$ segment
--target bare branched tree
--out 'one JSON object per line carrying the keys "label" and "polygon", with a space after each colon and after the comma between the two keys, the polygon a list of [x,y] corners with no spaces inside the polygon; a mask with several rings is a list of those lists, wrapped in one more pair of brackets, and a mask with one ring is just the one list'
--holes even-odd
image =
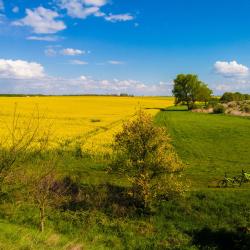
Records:
{"label": "bare branched tree", "polygon": [[33,151],[40,152],[46,148],[47,148],[48,143],[51,132],[50,127],[46,128],[41,128],[41,117],[39,113],[38,107],[37,106],[29,117],[21,118],[20,113],[17,112],[17,105],[16,105],[13,112],[12,120],[10,124],[6,124],[6,133],[0,141],[0,194],[2,191],[3,185],[5,180],[12,172],[18,165],[19,161],[25,159],[27,155]]}
{"label": "bare branched tree", "polygon": [[44,232],[46,217],[49,208],[53,208],[58,207],[62,204],[70,199],[70,190],[71,186],[58,178],[56,168],[58,160],[56,155],[52,155],[51,159],[42,160],[38,171],[34,172],[30,179],[29,192],[29,199],[39,210],[39,228],[41,232]]}

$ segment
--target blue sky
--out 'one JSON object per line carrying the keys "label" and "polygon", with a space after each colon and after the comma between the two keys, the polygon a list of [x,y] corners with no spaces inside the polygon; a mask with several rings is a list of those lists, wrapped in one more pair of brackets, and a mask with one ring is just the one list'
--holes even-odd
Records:
{"label": "blue sky", "polygon": [[227,91],[238,91],[250,93],[250,78],[249,74],[250,60],[250,14],[250,0],[211,0],[207,1],[193,0],[177,0],[173,1],[165,0],[146,1],[140,0],[61,0],[41,1],[15,0],[11,1],[0,0],[0,93],[7,93],[81,94],[86,93],[117,93],[126,92],[138,95],[171,95],[172,81],[178,73],[195,73],[214,90],[215,95]]}

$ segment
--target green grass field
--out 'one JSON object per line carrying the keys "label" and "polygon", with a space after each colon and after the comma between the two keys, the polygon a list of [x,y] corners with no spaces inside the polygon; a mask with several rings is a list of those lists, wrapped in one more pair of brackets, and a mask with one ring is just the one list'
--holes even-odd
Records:
{"label": "green grass field", "polygon": [[167,127],[172,137],[174,146],[184,162],[187,164],[186,176],[192,180],[192,186],[202,188],[206,187],[213,182],[223,177],[225,172],[230,176],[240,174],[242,169],[250,173],[250,119],[246,118],[226,115],[204,114],[183,111],[180,107],[177,112],[175,108],[171,108],[159,113],[156,117],[156,121],[159,125]]}
{"label": "green grass field", "polygon": [[[94,159],[87,156],[80,159],[76,158],[70,151],[62,155],[59,160],[59,168],[62,174],[71,175],[76,179],[80,179],[80,186],[88,188],[90,197],[95,200],[94,204],[86,202],[70,209],[62,210],[55,209],[48,211],[48,215],[45,234],[41,234],[37,229],[38,219],[38,211],[27,203],[16,203],[8,197],[0,204],[0,249],[68,249],[72,250],[91,249],[155,249],[196,250],[200,249],[209,250],[246,250],[250,249],[250,236],[242,231],[250,227],[250,185],[244,185],[240,188],[224,188],[208,187],[223,177],[225,172],[232,176],[240,173],[243,168],[250,173],[250,119],[221,115],[199,114],[171,108],[157,113],[155,120],[158,125],[167,127],[172,137],[175,148],[187,167],[184,173],[183,179],[191,183],[190,190],[184,198],[165,202],[157,207],[151,215],[141,215],[129,210],[125,212],[114,203],[111,207],[106,207],[102,202],[102,197],[109,194],[103,185],[108,182],[116,188],[126,189],[127,182],[119,176],[108,174],[106,170],[109,160]],[[38,167],[37,165],[27,167]]]}

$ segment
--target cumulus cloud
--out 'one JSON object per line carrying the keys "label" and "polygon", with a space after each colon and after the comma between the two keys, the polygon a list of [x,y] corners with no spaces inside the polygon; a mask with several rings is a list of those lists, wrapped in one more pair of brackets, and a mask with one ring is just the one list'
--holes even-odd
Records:
{"label": "cumulus cloud", "polygon": [[249,93],[250,91],[250,80],[244,80],[246,81],[234,82],[234,84],[230,83],[226,82],[228,83],[218,84],[220,85],[215,86],[216,93],[219,94],[223,94],[225,92],[236,92]]}
{"label": "cumulus cloud", "polygon": [[20,60],[12,60],[0,59],[0,78],[15,79],[35,79],[44,77],[45,75],[43,66],[40,64],[35,62],[31,62]]}
{"label": "cumulus cloud", "polygon": [[[0,92],[7,92],[3,90],[7,88],[9,93],[24,93],[59,94],[116,94],[125,93],[139,95],[148,95],[155,96],[164,94],[167,95],[171,95],[172,83],[166,83],[148,84],[143,82],[130,79],[126,80],[112,79],[113,80],[99,79],[95,79],[89,76],[81,75],[80,77],[74,78],[53,77],[49,76],[45,76],[42,78],[38,78],[30,79],[32,78],[21,79],[21,78],[13,80],[14,79],[6,79],[2,82],[0,78]],[[8,83],[8,86],[4,85]]]}
{"label": "cumulus cloud", "polygon": [[101,7],[107,4],[109,2],[106,0],[58,0],[58,4],[61,9],[65,9],[70,17],[75,18],[85,19],[89,16],[101,17],[110,22],[121,22],[130,21],[134,19],[134,18],[135,17],[128,13],[122,14],[107,14],[101,11]]}
{"label": "cumulus cloud", "polygon": [[130,15],[132,14],[127,13],[125,14],[115,14],[117,15],[111,14],[107,15],[104,17],[106,21],[113,22],[121,22],[130,21],[134,19],[134,16]]}
{"label": "cumulus cloud", "polygon": [[63,21],[57,20],[59,16],[59,14],[53,10],[47,9],[43,7],[39,7],[33,10],[27,9],[26,10],[26,17],[17,21],[16,21],[11,24],[18,26],[27,26],[32,28],[34,33],[39,34],[53,34],[65,29],[67,27],[66,26]]}
{"label": "cumulus cloud", "polygon": [[[84,19],[91,15],[92,15],[98,12],[99,10],[99,8],[100,4],[104,1],[99,0],[93,1],[73,0],[59,0],[58,3],[59,7],[66,10],[68,15],[73,18],[77,18]],[[88,3],[85,2],[87,1]],[[95,4],[92,3],[94,2]]]}
{"label": "cumulus cloud", "polygon": [[244,77],[248,75],[249,73],[249,69],[247,66],[240,64],[239,64],[235,61],[228,62],[224,61],[217,61],[214,65],[215,72],[225,77]]}
{"label": "cumulus cloud", "polygon": [[87,5],[99,6],[100,7],[106,5],[108,1],[106,0],[83,0],[83,2]]}
{"label": "cumulus cloud", "polygon": [[85,54],[85,51],[77,49],[69,48],[67,48],[62,50],[59,52],[63,55],[68,56],[73,56]]}

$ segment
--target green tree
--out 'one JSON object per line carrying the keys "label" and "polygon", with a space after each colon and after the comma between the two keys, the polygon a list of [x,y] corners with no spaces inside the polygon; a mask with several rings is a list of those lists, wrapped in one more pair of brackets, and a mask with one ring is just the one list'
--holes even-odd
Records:
{"label": "green tree", "polygon": [[180,173],[183,169],[183,165],[174,150],[171,144],[171,140],[165,128],[158,127],[154,125],[152,117],[144,112],[139,111],[135,120],[127,122],[123,125],[123,129],[115,137],[114,149],[116,157],[111,168],[115,171],[118,171],[127,177],[132,186],[132,190],[131,194],[135,199],[139,200],[145,209],[149,209],[154,201],[164,197],[169,197],[183,192],[184,187],[178,178]]}
{"label": "green tree", "polygon": [[199,79],[197,75],[187,74],[188,75],[183,74],[179,74],[174,81],[174,86],[173,91],[172,91],[176,99],[176,104],[182,103],[186,103],[188,107],[189,111],[193,107],[196,101],[203,101],[207,102],[208,100],[211,96],[212,92],[208,87],[208,86],[201,81]]}
{"label": "green tree", "polygon": [[198,93],[198,101],[204,102],[206,106],[207,104],[207,103],[211,98],[211,96],[213,92],[211,89],[209,89],[207,85],[203,83],[201,83],[200,86]]}
{"label": "green tree", "polygon": [[225,92],[220,99],[221,102],[225,103],[229,102],[234,101],[234,94],[230,92]]}
{"label": "green tree", "polygon": [[231,92],[225,92],[220,99],[220,100],[222,103],[226,103],[234,101],[239,101],[250,100],[250,95],[246,94],[242,94],[238,92],[233,93]]}

